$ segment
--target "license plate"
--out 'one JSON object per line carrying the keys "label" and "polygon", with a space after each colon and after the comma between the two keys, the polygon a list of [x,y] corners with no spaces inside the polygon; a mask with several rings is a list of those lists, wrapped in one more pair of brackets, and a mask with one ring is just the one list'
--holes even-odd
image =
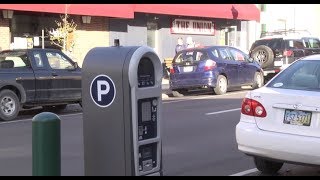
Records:
{"label": "license plate", "polygon": [[312,113],[307,111],[293,110],[287,110],[289,109],[285,110],[284,119],[283,123],[286,124],[296,125],[303,126],[310,126]]}
{"label": "license plate", "polygon": [[188,67],[184,67],[183,70],[185,72],[192,72],[193,70],[193,66],[186,66]]}
{"label": "license plate", "polygon": [[274,66],[282,66],[283,65],[283,61],[274,61]]}

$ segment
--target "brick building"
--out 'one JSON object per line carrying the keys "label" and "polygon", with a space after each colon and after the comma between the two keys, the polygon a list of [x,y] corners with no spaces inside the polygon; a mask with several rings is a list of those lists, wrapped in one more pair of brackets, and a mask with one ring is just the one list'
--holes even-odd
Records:
{"label": "brick building", "polygon": [[[229,45],[247,49],[249,45],[248,40],[249,36],[249,22],[260,20],[260,12],[256,5],[250,4],[220,4],[198,5],[182,4],[177,5],[163,4],[101,4],[97,5],[91,4],[73,4],[69,5],[63,4],[0,4],[0,37],[0,50],[9,49],[10,45],[14,44],[14,48],[18,47],[25,42],[24,38],[32,39],[34,47],[41,47],[42,41],[42,30],[48,30],[56,27],[55,21],[60,19],[60,15],[67,13],[70,17],[77,25],[75,35],[75,46],[72,55],[77,62],[81,65],[84,58],[87,53],[91,48],[99,46],[112,46],[115,39],[119,40],[121,45],[147,45],[153,48],[162,60],[174,56],[174,48],[177,42],[177,38],[182,37],[185,41],[190,35],[195,42],[204,45]],[[46,32],[45,47],[50,47]]]}

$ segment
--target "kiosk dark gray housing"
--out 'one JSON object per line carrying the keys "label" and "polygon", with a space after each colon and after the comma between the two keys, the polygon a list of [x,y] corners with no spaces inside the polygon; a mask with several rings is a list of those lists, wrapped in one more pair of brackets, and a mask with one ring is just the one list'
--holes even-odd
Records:
{"label": "kiosk dark gray housing", "polygon": [[137,46],[125,47],[117,46],[119,47],[96,48],[92,49],[86,56],[83,64],[82,73],[83,130],[84,140],[84,149],[85,171],[85,176],[123,176],[162,175],[161,130],[161,108],[162,104],[161,95],[162,68],[160,59],[151,48],[143,46]]}

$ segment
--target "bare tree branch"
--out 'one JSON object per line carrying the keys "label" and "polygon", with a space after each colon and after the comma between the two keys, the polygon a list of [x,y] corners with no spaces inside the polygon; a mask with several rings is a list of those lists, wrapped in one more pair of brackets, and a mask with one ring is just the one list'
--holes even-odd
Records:
{"label": "bare tree branch", "polygon": [[72,37],[74,36],[72,35],[76,30],[77,24],[72,20],[69,22],[68,18],[70,17],[67,15],[61,15],[60,17],[60,21],[55,20],[57,27],[57,28],[51,31],[49,31],[49,33],[51,44],[53,44],[63,49],[63,51],[72,51],[73,47],[74,47],[75,43],[73,38],[68,38],[69,36]]}

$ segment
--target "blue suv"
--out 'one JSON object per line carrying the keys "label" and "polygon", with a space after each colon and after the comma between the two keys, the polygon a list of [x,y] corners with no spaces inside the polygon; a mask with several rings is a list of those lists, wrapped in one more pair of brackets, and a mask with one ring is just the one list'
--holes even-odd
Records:
{"label": "blue suv", "polygon": [[259,64],[248,56],[247,54],[236,48],[227,46],[209,46],[207,47],[202,47],[186,49],[177,53],[173,60],[172,65],[170,68],[170,77],[169,82],[171,91],[176,91],[182,94],[186,93],[189,89],[204,88],[212,88],[216,94],[220,95],[226,93],[228,88],[233,87],[238,87],[250,85],[254,88],[262,87],[264,82],[262,69]]}

